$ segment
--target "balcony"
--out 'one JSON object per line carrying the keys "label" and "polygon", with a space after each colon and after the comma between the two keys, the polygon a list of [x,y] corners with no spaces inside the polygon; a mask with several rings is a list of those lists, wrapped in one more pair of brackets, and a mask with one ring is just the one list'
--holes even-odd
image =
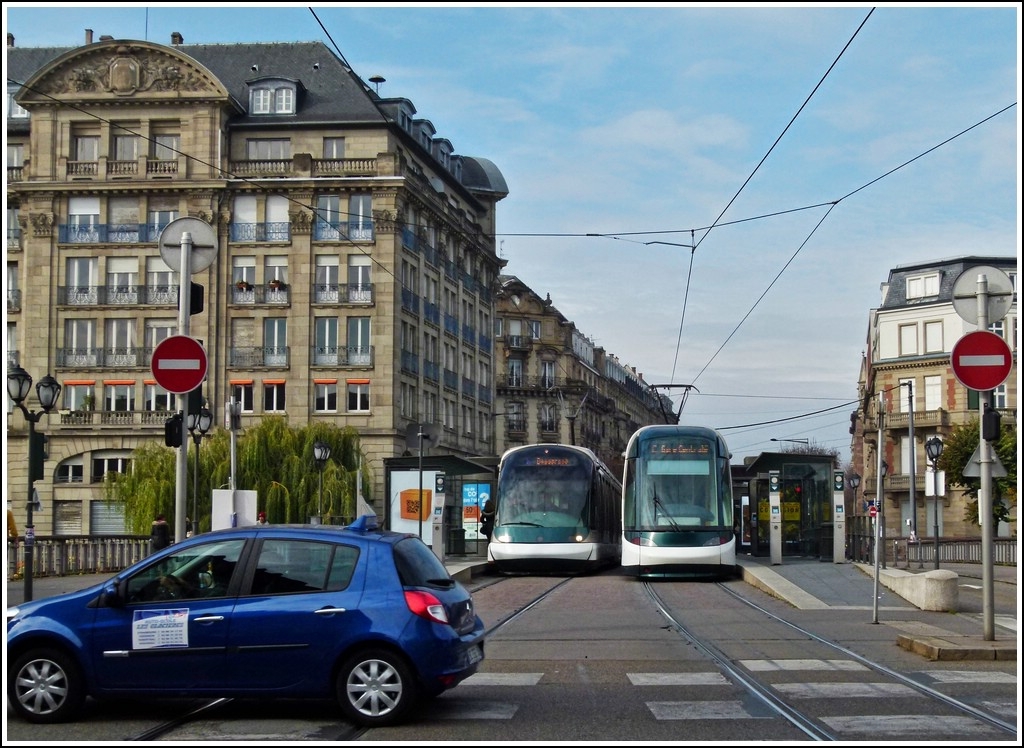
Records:
{"label": "balcony", "polygon": [[151,364],[153,347],[115,347],[103,348],[73,347],[71,348],[56,348],[55,353],[55,365],[59,368],[117,368],[121,369],[134,368],[150,368]]}
{"label": "balcony", "polygon": [[374,230],[372,222],[368,220],[341,222],[331,222],[319,220],[314,222],[313,239],[317,241],[359,241],[370,242],[374,241]]}
{"label": "balcony", "polygon": [[148,285],[136,285],[122,284],[109,286],[58,286],[57,291],[57,304],[63,306],[73,306],[132,305],[177,306],[179,287],[175,285],[162,284]]}
{"label": "balcony", "polygon": [[344,367],[372,367],[374,363],[374,350],[372,346],[365,347],[355,346],[351,347],[313,346],[310,352],[310,365],[315,366]]}
{"label": "balcony", "polygon": [[59,410],[56,414],[60,418],[55,418],[51,415],[48,428],[63,430],[73,430],[79,428],[91,430],[100,427],[112,427],[120,429],[144,428],[151,429],[162,429],[172,413],[165,410],[73,410]]}
{"label": "balcony", "polygon": [[252,243],[265,242],[290,242],[290,222],[266,222],[264,223],[232,223],[229,228],[229,239],[233,242],[248,242]]}
{"label": "balcony", "polygon": [[336,304],[373,305],[374,301],[374,284],[313,284],[313,303],[322,304]]}
{"label": "balcony", "polygon": [[266,346],[262,347],[232,347],[228,353],[228,366],[232,368],[251,369],[276,368],[284,368],[289,366],[290,356],[290,348],[286,346],[282,347],[276,346]]}
{"label": "balcony", "polygon": [[[915,429],[919,427],[930,428],[949,426],[949,412],[943,409],[914,411],[914,423]],[[887,429],[894,430],[909,429],[910,412],[905,412],[885,413],[884,425]]]}
{"label": "balcony", "polygon": [[235,283],[230,289],[230,303],[238,305],[274,305],[287,306],[290,302],[290,291],[287,285],[273,281],[265,285],[255,286],[243,281]]}
{"label": "balcony", "polygon": [[149,243],[158,241],[160,233],[166,225],[133,223],[129,224],[115,224],[81,223],[79,224],[62,224],[58,226],[58,242],[68,244],[94,244],[103,243],[126,244]]}

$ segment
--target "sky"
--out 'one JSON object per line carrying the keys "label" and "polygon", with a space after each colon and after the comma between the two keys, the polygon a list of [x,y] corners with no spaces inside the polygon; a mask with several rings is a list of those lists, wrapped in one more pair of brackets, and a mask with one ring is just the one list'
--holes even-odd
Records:
{"label": "sky", "polygon": [[1020,257],[1020,113],[1021,11],[1018,3],[956,5],[541,3],[178,4],[174,5],[4,3],[4,28],[20,47],[82,45],[86,32],[168,44],[174,31],[188,44],[323,41],[361,77],[383,76],[381,96],[407,98],[460,155],[489,158],[505,176],[510,194],[497,205],[497,246],[511,273],[553,304],[581,333],[628,365],[683,405],[681,423],[721,428],[736,459],[798,445],[804,439],[849,460],[850,426],[871,311],[881,304],[881,286],[895,266],[977,254]]}

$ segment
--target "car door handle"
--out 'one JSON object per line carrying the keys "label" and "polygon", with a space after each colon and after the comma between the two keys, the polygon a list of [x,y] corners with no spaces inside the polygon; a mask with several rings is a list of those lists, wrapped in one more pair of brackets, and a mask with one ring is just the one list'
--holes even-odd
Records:
{"label": "car door handle", "polygon": [[331,607],[322,608],[314,612],[318,615],[330,615],[347,612],[345,608]]}
{"label": "car door handle", "polygon": [[222,621],[224,620],[224,616],[220,615],[208,615],[196,617],[193,621],[200,624],[210,623]]}

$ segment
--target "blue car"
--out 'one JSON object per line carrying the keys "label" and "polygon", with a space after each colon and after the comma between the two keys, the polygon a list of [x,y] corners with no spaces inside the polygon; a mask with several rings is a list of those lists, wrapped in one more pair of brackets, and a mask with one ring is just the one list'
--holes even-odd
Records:
{"label": "blue car", "polygon": [[470,593],[452,578],[434,553],[417,536],[378,530],[374,517],[362,517],[347,528],[309,525],[232,528],[196,536],[151,555],[102,584],[80,591],[26,603],[7,610],[7,693],[14,713],[35,724],[71,721],[80,713],[86,697],[335,698],[346,718],[359,725],[373,727],[400,723],[420,701],[452,688],[477,671],[484,656],[484,624],[476,614]]}

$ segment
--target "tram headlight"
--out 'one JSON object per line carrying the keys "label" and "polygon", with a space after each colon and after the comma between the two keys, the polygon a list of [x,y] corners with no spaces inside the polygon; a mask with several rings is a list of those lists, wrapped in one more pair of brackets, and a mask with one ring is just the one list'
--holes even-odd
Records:
{"label": "tram headlight", "polygon": [[584,541],[585,537],[584,535],[578,534],[575,537],[575,542],[579,543]]}
{"label": "tram headlight", "polygon": [[502,534],[496,534],[492,536],[491,542],[501,542],[503,543],[511,541],[511,537],[507,532]]}

